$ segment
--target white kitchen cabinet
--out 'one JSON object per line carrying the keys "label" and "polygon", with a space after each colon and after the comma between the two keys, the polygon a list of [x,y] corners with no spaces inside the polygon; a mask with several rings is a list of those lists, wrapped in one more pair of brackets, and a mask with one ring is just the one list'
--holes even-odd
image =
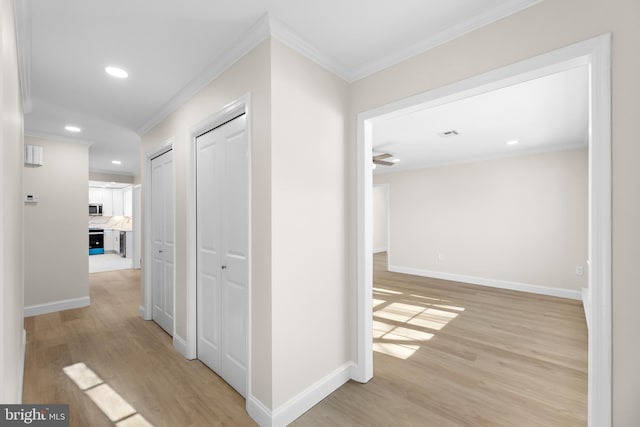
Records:
{"label": "white kitchen cabinet", "polygon": [[100,189],[102,193],[102,197],[103,213],[104,216],[110,216],[114,215],[113,212],[114,208],[112,190],[104,188]]}
{"label": "white kitchen cabinet", "polygon": [[114,251],[114,231],[112,230],[104,230],[104,248],[105,252],[112,251]]}
{"label": "white kitchen cabinet", "polygon": [[131,217],[133,216],[132,193],[132,187],[128,187],[123,190],[124,216]]}
{"label": "white kitchen cabinet", "polygon": [[124,214],[123,191],[115,188],[112,192],[112,199],[113,203],[112,216],[123,216]]}
{"label": "white kitchen cabinet", "polygon": [[92,204],[102,204],[102,198],[103,196],[102,189],[100,188],[89,187],[89,203]]}

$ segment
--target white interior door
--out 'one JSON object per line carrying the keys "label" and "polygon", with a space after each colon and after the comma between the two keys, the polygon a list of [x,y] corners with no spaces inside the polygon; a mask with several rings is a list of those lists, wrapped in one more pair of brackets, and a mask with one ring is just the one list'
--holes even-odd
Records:
{"label": "white interior door", "polygon": [[152,264],[151,268],[152,280],[152,300],[153,312],[152,317],[168,334],[173,335],[174,260],[174,217],[173,152],[169,151],[151,160],[151,186],[152,196],[151,204],[152,240]]}
{"label": "white interior door", "polygon": [[243,115],[196,138],[197,167],[197,311],[197,352],[200,359],[223,378],[244,397],[246,392],[248,297],[248,140],[246,129],[246,116]]}

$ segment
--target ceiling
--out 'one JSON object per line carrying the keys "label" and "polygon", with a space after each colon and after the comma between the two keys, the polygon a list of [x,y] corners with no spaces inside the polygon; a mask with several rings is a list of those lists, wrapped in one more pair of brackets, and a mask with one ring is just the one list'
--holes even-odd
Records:
{"label": "ceiling", "polygon": [[[52,137],[89,144],[90,171],[138,175],[140,164],[140,135],[173,110],[241,54],[237,47],[273,36],[283,41],[347,80],[353,81],[537,3],[542,0],[395,0],[327,0],[320,2],[293,0],[137,0],[90,1],[86,0],[24,0],[17,3],[19,48],[25,104],[25,132],[30,135]],[[129,71],[129,79],[114,79],[103,72],[107,65],[116,65]],[[71,134],[63,128],[67,125],[79,126],[82,132]],[[112,165],[111,160],[121,160],[121,165]]]}
{"label": "ceiling", "polygon": [[[583,66],[434,107],[415,111],[415,106],[408,114],[395,114],[389,119],[376,121],[373,126],[373,143],[374,153],[392,153],[399,162],[392,166],[377,166],[375,174],[525,154],[586,146],[588,142],[588,107],[589,101],[588,68]],[[455,130],[458,135],[448,136],[442,134]],[[511,146],[508,141],[519,141]]]}

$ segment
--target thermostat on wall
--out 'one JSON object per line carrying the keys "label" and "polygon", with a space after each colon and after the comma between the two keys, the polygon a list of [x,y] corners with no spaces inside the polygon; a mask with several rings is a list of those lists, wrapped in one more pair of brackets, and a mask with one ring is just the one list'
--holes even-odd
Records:
{"label": "thermostat on wall", "polygon": [[24,202],[27,203],[37,203],[38,201],[38,197],[34,194],[25,194]]}

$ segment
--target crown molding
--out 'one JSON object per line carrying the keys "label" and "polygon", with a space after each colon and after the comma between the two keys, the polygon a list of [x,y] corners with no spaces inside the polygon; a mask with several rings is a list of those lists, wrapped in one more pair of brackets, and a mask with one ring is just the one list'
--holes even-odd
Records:
{"label": "crown molding", "polygon": [[23,106],[23,111],[25,114],[31,112],[32,108],[31,87],[31,15],[31,1],[14,0],[15,15],[16,21],[16,35],[18,47],[18,57],[21,93]]}
{"label": "crown molding", "polygon": [[83,139],[67,138],[53,133],[24,129],[24,137],[29,137],[47,140],[49,141],[67,143],[71,144],[80,145],[90,146],[95,142]]}
{"label": "crown molding", "polygon": [[465,22],[447,29],[433,37],[412,45],[393,54],[364,64],[351,70],[339,61],[309,43],[280,21],[267,14],[263,15],[232,47],[214,61],[155,113],[151,118],[135,130],[139,135],[143,135],[194,96],[216,78],[267,38],[273,37],[330,72],[350,83],[392,66],[479,28],[490,24],[539,3],[544,0],[514,0],[505,5],[490,10]]}
{"label": "crown molding", "polygon": [[233,46],[222,55],[216,59],[196,77],[192,80],[167,103],[161,109],[156,112],[152,118],[135,130],[139,135],[143,135],[203,89],[211,82],[262,42],[270,36],[270,31],[269,16],[265,14],[238,40],[233,45]]}
{"label": "crown molding", "polygon": [[364,64],[355,68],[349,75],[349,82],[353,82],[361,79],[383,70],[429,50],[453,40],[461,36],[519,12],[540,3],[545,0],[514,0],[485,12],[457,25],[450,27],[434,36],[404,48],[393,54],[387,56]]}
{"label": "crown molding", "polygon": [[345,80],[349,83],[351,74],[349,69],[336,59],[318,49],[302,38],[282,22],[272,17],[269,17],[271,36],[322,67]]}

